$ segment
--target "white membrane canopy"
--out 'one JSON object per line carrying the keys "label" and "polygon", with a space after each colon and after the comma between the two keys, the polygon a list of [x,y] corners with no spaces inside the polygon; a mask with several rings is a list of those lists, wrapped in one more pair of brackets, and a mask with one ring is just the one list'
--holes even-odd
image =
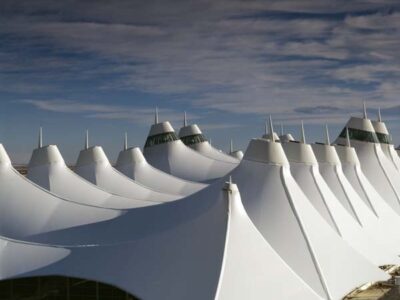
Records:
{"label": "white membrane canopy", "polygon": [[343,130],[337,139],[335,143],[342,145],[346,145],[346,129],[348,129],[350,143],[355,149],[361,164],[362,171],[383,199],[400,215],[400,186],[399,173],[392,162],[387,157],[382,150],[370,119],[351,117]]}
{"label": "white membrane canopy", "polygon": [[238,168],[232,172],[232,178],[237,184],[241,192],[243,204],[250,218],[264,237],[292,269],[324,299],[340,299],[356,287],[365,283],[388,277],[382,271],[344,241],[326,222],[310,202],[291,175],[289,163],[282,148],[281,143],[260,139],[252,139],[248,147],[245,155]]}
{"label": "white membrane canopy", "polygon": [[171,175],[155,168],[147,162],[141,151],[137,146],[133,148],[129,148],[120,152],[117,160],[116,167],[120,172],[138,182],[154,190],[166,193],[186,196],[205,188],[207,185],[201,183],[188,181]]}
{"label": "white membrane canopy", "polygon": [[92,183],[79,176],[69,169],[61,155],[56,145],[50,145],[44,147],[38,148],[34,150],[28,167],[28,173],[27,178],[44,188],[59,196],[79,203],[111,208],[131,208],[152,205],[160,202],[150,202],[142,200],[136,200],[122,197],[108,193]]}
{"label": "white membrane canopy", "polygon": [[173,129],[169,122],[165,122],[152,125],[144,149],[144,155],[149,163],[155,167],[165,172],[184,179],[199,182],[211,182],[225,175],[237,166],[237,163],[231,163],[209,158],[190,148],[184,145],[182,141],[177,138]]}
{"label": "white membrane canopy", "polygon": [[75,168],[75,172],[80,176],[107,191],[123,197],[147,201],[155,203],[172,201],[181,198],[181,196],[162,193],[155,191],[135,181],[113,168],[103,150],[99,145],[82,150],[80,153]]}

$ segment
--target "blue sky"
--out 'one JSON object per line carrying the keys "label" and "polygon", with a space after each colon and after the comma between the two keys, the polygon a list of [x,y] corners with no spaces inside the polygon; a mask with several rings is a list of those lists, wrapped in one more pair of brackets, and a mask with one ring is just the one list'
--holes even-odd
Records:
{"label": "blue sky", "polygon": [[286,0],[272,1],[206,0],[134,1],[130,0],[104,1],[1,0],[0,5],[0,139],[16,163],[27,162],[37,142],[38,126],[44,126],[45,143],[57,144],[68,162],[73,163],[83,145],[84,129],[89,128],[92,144],[102,145],[113,162],[122,146],[123,133],[128,132],[131,145],[143,146],[156,106],[160,108],[160,120],[170,120],[177,131],[182,124],[183,112],[187,110],[190,122],[197,123],[218,148],[227,150],[232,137],[237,148],[245,149],[250,138],[261,136],[265,119],[270,113],[278,124],[282,121],[285,129],[298,137],[300,120],[304,120],[308,141],[322,141],[324,123],[330,124],[332,139],[351,115],[361,115],[362,101],[367,101],[371,118],[375,118],[377,107],[381,108],[396,145],[400,143],[400,4],[398,0],[377,1]]}

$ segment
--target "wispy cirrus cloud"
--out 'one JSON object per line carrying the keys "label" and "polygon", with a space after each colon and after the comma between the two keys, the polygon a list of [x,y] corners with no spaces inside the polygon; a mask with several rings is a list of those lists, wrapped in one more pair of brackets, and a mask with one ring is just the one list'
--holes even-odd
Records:
{"label": "wispy cirrus cloud", "polygon": [[[23,82],[36,94],[33,84],[51,83],[55,99],[60,98],[54,90],[80,93],[83,88],[99,94],[105,92],[141,93],[155,99],[163,99],[175,108],[184,106],[200,110],[223,111],[229,114],[259,116],[271,113],[290,122],[298,122],[300,118],[309,118],[310,122],[342,122],[348,115],[360,109],[362,101],[366,99],[370,106],[389,109],[398,103],[400,68],[400,17],[398,1],[291,0],[271,1],[198,1],[191,3],[180,1],[162,1],[148,2],[121,0],[111,3],[97,3],[77,1],[71,5],[44,0],[39,2],[25,1],[10,1],[3,11],[7,16],[0,32],[5,39],[0,51],[8,55],[19,49],[30,49],[27,61],[20,61],[18,56],[11,65],[0,57],[10,82]],[[50,103],[29,103],[39,108],[51,111],[63,110],[93,118],[130,120],[152,114],[152,108],[147,111],[142,102],[136,109],[127,111],[110,101],[108,107],[87,103],[75,103],[73,109],[61,101]],[[176,118],[172,109],[170,118]]]}
{"label": "wispy cirrus cloud", "polygon": [[[139,124],[149,124],[149,121],[154,119],[155,109],[144,107],[137,107],[117,105],[100,104],[80,102],[79,101],[61,100],[57,99],[53,100],[26,99],[18,101],[18,103],[31,105],[41,110],[57,113],[67,113],[80,114],[88,118],[93,118],[107,120],[125,120]],[[174,122],[183,120],[183,113],[175,111],[171,109],[160,109],[160,119],[167,120]],[[196,120],[200,117],[191,113],[187,115],[190,120]]]}

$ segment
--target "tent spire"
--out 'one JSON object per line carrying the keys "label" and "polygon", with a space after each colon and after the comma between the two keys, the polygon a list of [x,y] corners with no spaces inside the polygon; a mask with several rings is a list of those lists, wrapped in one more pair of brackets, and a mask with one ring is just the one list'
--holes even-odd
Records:
{"label": "tent spire", "polygon": [[367,119],[367,114],[366,103],[364,100],[363,105],[363,118],[366,119]]}
{"label": "tent spire", "polygon": [[85,149],[86,151],[89,147],[89,132],[90,131],[86,130],[85,143]]}
{"label": "tent spire", "polygon": [[378,111],[378,121],[381,122],[382,122],[381,110],[379,106]]}
{"label": "tent spire", "polygon": [[301,143],[305,144],[306,142],[305,136],[304,123],[305,122],[301,121]]}
{"label": "tent spire", "polygon": [[212,139],[210,138],[209,137],[208,141],[211,146],[212,144]]}
{"label": "tent spire", "polygon": [[328,125],[327,123],[325,126],[325,131],[326,137],[325,141],[326,145],[330,145],[331,143],[330,144],[330,139]]}
{"label": "tent spire", "polygon": [[282,121],[280,125],[281,132],[281,136],[285,135],[284,134],[284,127]]}
{"label": "tent spire", "polygon": [[271,114],[269,117],[269,128],[270,140],[273,142],[275,142],[274,132],[272,120]]}
{"label": "tent spire", "polygon": [[187,115],[185,110],[184,115],[184,124],[183,124],[185,128],[187,125]]}
{"label": "tent spire", "polygon": [[38,147],[39,149],[43,147],[43,134],[42,127],[40,127],[39,130],[38,145]]}
{"label": "tent spire", "polygon": [[351,147],[351,145],[350,140],[348,127],[346,127],[346,145],[347,147]]}
{"label": "tent spire", "polygon": [[124,145],[124,150],[127,150],[128,148],[128,137],[127,132],[125,132]]}
{"label": "tent spire", "polygon": [[268,122],[266,119],[265,124],[265,136],[268,136]]}
{"label": "tent spire", "polygon": [[158,108],[156,105],[155,112],[155,117],[154,124],[158,124],[159,120],[158,115]]}
{"label": "tent spire", "polygon": [[231,138],[230,143],[230,154],[233,153],[233,141]]}

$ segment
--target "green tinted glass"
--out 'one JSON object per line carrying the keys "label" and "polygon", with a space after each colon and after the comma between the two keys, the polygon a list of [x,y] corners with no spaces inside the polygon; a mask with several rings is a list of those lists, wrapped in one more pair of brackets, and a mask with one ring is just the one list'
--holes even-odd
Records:
{"label": "green tinted glass", "polygon": [[380,143],[386,144],[390,144],[390,139],[389,135],[381,133],[376,133],[378,139]]}
{"label": "green tinted glass", "polygon": [[[375,132],[371,132],[363,130],[358,129],[348,128],[349,136],[350,140],[364,141],[365,142],[377,143],[379,142]],[[346,128],[344,128],[340,134],[341,139],[342,138],[346,138]]]}
{"label": "green tinted glass", "polygon": [[166,143],[174,141],[178,139],[175,133],[173,132],[167,132],[169,133],[164,133],[148,137],[145,144],[145,149],[146,147],[150,147],[152,146]]}
{"label": "green tinted glass", "polygon": [[201,134],[195,134],[197,135],[193,135],[182,137],[181,138],[182,142],[186,145],[191,145],[207,141],[205,137]]}

